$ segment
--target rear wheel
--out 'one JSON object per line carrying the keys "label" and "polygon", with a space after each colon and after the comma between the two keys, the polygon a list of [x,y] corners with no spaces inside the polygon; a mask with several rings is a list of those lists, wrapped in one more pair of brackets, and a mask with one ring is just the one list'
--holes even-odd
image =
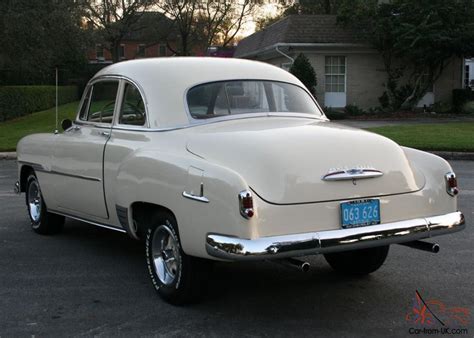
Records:
{"label": "rear wheel", "polygon": [[27,177],[26,198],[26,202],[28,213],[31,223],[32,229],[37,233],[45,235],[49,235],[59,233],[62,229],[65,221],[64,217],[54,214],[48,212],[43,198],[37,177],[32,173]]}
{"label": "rear wheel", "polygon": [[333,269],[338,272],[341,273],[353,275],[365,275],[377,271],[383,264],[388,254],[389,246],[383,246],[357,250],[334,253],[324,255],[326,260]]}
{"label": "rear wheel", "polygon": [[207,279],[211,265],[211,261],[189,256],[184,253],[181,247],[176,220],[171,214],[163,212],[155,212],[150,219],[150,225],[147,230],[145,240],[147,265],[153,285],[160,296],[169,303],[178,305],[195,301],[203,296]]}

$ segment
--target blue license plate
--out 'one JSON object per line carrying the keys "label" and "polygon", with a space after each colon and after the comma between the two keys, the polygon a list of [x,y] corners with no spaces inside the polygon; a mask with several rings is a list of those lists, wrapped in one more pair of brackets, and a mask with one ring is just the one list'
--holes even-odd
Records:
{"label": "blue license plate", "polygon": [[376,199],[370,199],[366,200],[363,200],[341,203],[341,210],[342,228],[352,228],[371,225],[380,224],[380,201]]}

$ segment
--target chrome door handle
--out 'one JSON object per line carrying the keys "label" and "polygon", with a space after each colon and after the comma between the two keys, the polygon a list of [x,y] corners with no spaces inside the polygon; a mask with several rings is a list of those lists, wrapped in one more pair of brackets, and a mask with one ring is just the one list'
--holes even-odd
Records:
{"label": "chrome door handle", "polygon": [[102,136],[109,137],[110,136],[110,132],[106,131],[102,131],[101,134]]}

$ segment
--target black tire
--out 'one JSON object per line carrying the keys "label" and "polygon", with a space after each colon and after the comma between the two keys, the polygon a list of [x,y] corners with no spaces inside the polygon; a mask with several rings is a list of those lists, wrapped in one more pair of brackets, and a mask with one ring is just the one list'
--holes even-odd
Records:
{"label": "black tire", "polygon": [[48,211],[42,195],[38,180],[34,173],[31,173],[27,179],[25,198],[28,213],[33,231],[39,234],[46,235],[51,235],[59,233],[63,229],[65,218],[62,216],[50,213]]}
{"label": "black tire", "polygon": [[352,275],[367,275],[379,269],[384,263],[389,251],[389,246],[383,246],[357,250],[326,254],[324,255],[326,260],[334,270],[340,273]]}
{"label": "black tire", "polygon": [[177,223],[173,215],[165,212],[156,212],[149,216],[147,222],[149,225],[146,230],[145,238],[146,260],[149,273],[154,287],[163,300],[171,304],[178,305],[194,302],[200,300],[205,293],[205,288],[207,280],[211,267],[211,261],[186,255],[183,251],[180,243]]}

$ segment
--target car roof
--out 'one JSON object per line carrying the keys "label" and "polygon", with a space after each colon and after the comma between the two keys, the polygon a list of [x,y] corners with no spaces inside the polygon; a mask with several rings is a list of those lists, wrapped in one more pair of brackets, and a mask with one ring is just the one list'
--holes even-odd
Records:
{"label": "car roof", "polygon": [[91,81],[108,76],[118,76],[126,78],[136,83],[144,94],[149,116],[150,128],[169,128],[185,126],[195,122],[187,113],[187,105],[185,95],[187,90],[199,84],[218,81],[235,80],[269,80],[292,83],[304,88],[301,82],[290,73],[278,67],[261,62],[239,59],[204,57],[172,57],[168,58],[160,57],[119,62],[106,67],[98,72]]}

